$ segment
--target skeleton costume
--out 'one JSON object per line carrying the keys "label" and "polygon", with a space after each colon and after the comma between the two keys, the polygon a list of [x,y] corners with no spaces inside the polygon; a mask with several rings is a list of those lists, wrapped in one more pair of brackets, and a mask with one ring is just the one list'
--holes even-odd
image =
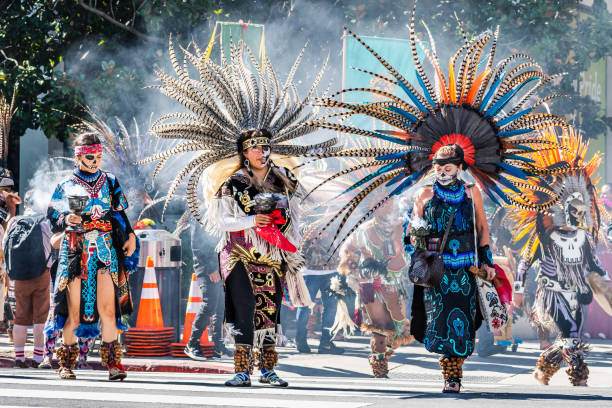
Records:
{"label": "skeleton costume", "polygon": [[[292,303],[297,306],[309,305],[311,301],[300,272],[304,262],[298,248],[301,240],[299,230],[299,203],[304,194],[300,183],[288,169],[277,165],[284,158],[336,151],[334,139],[307,147],[290,144],[292,140],[310,133],[317,128],[302,126],[315,114],[307,112],[306,103],[318,85],[323,71],[316,78],[313,86],[303,101],[299,98],[293,79],[302,54],[296,60],[285,83],[281,84],[270,61],[265,56],[260,63],[244,44],[232,45],[228,63],[223,55],[221,66],[207,58],[207,50],[202,51],[194,44],[192,49],[184,50],[185,61],[191,62],[199,74],[199,79],[189,78],[189,73],[176,59],[173,44],[170,40],[170,57],[177,79],[158,71],[162,84],[161,91],[182,104],[192,112],[165,115],[154,123],[151,130],[157,137],[183,141],[173,148],[146,159],[140,163],[160,160],[156,172],[160,170],[169,158],[178,153],[198,152],[170,185],[167,199],[171,199],[180,183],[187,178],[187,203],[195,218],[206,226],[209,232],[221,237],[217,249],[226,292],[226,322],[236,342],[234,357],[236,376],[225,384],[231,386],[249,386],[255,358],[261,371],[260,382],[281,386],[288,385],[273,372],[279,356],[275,349],[275,339],[283,291],[287,290]],[[262,145],[268,170],[263,181],[254,176],[242,152]],[[255,226],[255,214],[261,211],[261,203],[279,200],[268,214],[274,218],[272,226],[261,228]],[[198,182],[205,170],[204,189],[206,217],[201,220],[197,190]],[[260,351],[254,355],[253,347]]]}
{"label": "skeleton costume", "polygon": [[[64,231],[67,227],[66,216],[71,212],[67,202],[70,195],[85,195],[88,199],[81,215],[85,233],[67,230],[60,247],[54,299],[55,303],[54,315],[45,328],[45,334],[49,336],[58,330],[62,330],[68,316],[67,286],[73,279],[81,279],[81,292],[79,317],[80,323],[75,332],[75,336],[85,339],[97,337],[100,333],[100,328],[97,298],[97,278],[98,272],[110,274],[114,285],[116,322],[118,330],[127,330],[127,326],[122,322],[122,317],[132,313],[132,304],[129,292],[128,273],[122,247],[125,237],[133,232],[125,211],[128,207],[127,200],[117,179],[113,174],[99,170],[95,173],[87,173],[75,167],[72,175],[57,186],[53,195],[48,209],[47,216],[51,222],[53,233]],[[112,372],[119,370],[123,372],[121,364],[121,344],[116,341],[102,344],[101,351],[103,364],[109,367],[109,378],[114,379]],[[79,345],[68,346],[64,345],[55,351],[67,376],[63,376],[64,371],[59,372],[62,378],[75,378],[71,371],[79,354]],[[75,156],[101,153],[103,149],[100,144],[76,146]]]}
{"label": "skeleton costume", "polygon": [[[526,106],[539,89],[556,77],[545,74],[540,66],[525,54],[514,54],[494,64],[498,31],[482,33],[465,42],[450,59],[448,76],[443,75],[437,56],[434,40],[429,30],[429,47],[422,43],[415,35],[415,10],[413,10],[410,28],[411,55],[416,69],[416,80],[413,84],[356,35],[347,31],[380,62],[388,73],[381,74],[359,69],[396,87],[394,93],[371,88],[344,89],[336,94],[356,91],[369,93],[376,102],[349,103],[333,98],[319,98],[320,105],[341,110],[329,117],[349,117],[362,114],[385,123],[388,130],[367,130],[323,120],[311,121],[312,125],[360,136],[388,140],[394,147],[383,149],[349,149],[319,157],[346,156],[361,158],[361,163],[338,172],[345,174],[366,168],[368,174],[344,192],[354,194],[345,206],[327,224],[341,218],[335,237],[340,236],[349,217],[372,191],[386,191],[385,195],[343,234],[334,250],[379,208],[392,197],[400,194],[424,178],[432,169],[432,158],[443,145],[455,145],[462,156],[451,159],[453,164],[462,164],[481,190],[497,204],[501,201],[512,204],[529,185],[532,151],[555,146],[555,142],[545,141],[533,131],[555,125],[567,125],[563,118],[539,110],[540,106],[555,96],[539,99],[530,107]],[[476,254],[480,264],[492,265],[489,246],[476,248],[474,242],[474,221],[471,199],[467,193],[469,186],[444,174],[432,187],[435,197],[426,205],[424,219],[413,219],[410,234],[415,236],[424,248],[431,250],[439,249],[442,236],[454,211],[449,240],[443,249],[445,286],[424,293],[423,287],[415,288],[411,331],[417,340],[424,342],[430,351],[442,354],[440,364],[446,380],[455,384],[461,380],[463,360],[473,352],[474,332],[479,323],[479,311],[472,274],[467,272],[470,266],[476,266]],[[430,79],[417,52],[417,44],[421,46],[436,75]],[[438,296],[442,291],[453,296],[448,305]],[[520,202],[527,207],[537,209],[541,204]]]}
{"label": "skeleton costume", "polygon": [[361,307],[368,319],[367,323],[362,324],[362,329],[371,334],[371,353],[368,359],[375,377],[388,378],[388,359],[399,346],[413,342],[413,337],[410,333],[410,323],[406,316],[405,296],[400,281],[408,266],[403,248],[403,231],[402,224],[397,222],[397,214],[391,201],[370,220],[359,227],[346,241],[340,249],[340,261],[339,270],[359,295]]}
{"label": "skeleton costume", "polygon": [[535,201],[555,197],[546,213],[536,212],[517,206],[512,207],[511,219],[515,222],[516,239],[529,238],[522,249],[522,257],[518,267],[515,291],[522,292],[525,273],[534,262],[540,261],[534,310],[535,324],[549,330],[557,329],[560,333],[558,340],[540,355],[536,368],[536,378],[545,385],[565,360],[568,365],[567,373],[572,385],[585,385],[588,378],[588,368],[584,357],[589,348],[581,338],[583,321],[582,308],[593,300],[593,284],[606,274],[599,264],[594,251],[600,226],[600,214],[594,184],[592,180],[593,174],[602,161],[598,153],[587,162],[585,158],[588,144],[577,131],[572,128],[561,133],[551,130],[542,133],[550,140],[559,142],[562,148],[541,152],[533,156],[543,179],[529,198]]}

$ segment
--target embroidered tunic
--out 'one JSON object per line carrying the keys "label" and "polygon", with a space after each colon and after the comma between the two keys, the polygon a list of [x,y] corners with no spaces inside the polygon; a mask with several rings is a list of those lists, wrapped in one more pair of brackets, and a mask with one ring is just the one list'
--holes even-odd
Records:
{"label": "embroidered tunic", "polygon": [[[309,305],[310,299],[300,272],[304,262],[300,252],[292,253],[279,249],[256,234],[255,229],[255,196],[261,193],[242,170],[237,170],[221,187],[206,212],[208,230],[213,233],[220,233],[222,237],[218,247],[220,268],[226,287],[226,297],[237,296],[234,288],[227,288],[228,281],[236,281],[235,276],[230,280],[230,275],[237,273],[247,274],[255,298],[254,335],[254,342],[257,347],[267,338],[274,335],[279,316],[280,302],[285,286],[293,304],[297,306]],[[299,221],[296,200],[302,194],[299,185],[296,194],[289,196],[289,209],[280,209],[280,214],[286,223],[277,225],[281,233],[295,246],[299,246],[301,238],[298,229]],[[244,325],[245,320],[241,318],[244,312],[241,308],[234,305],[235,299],[226,300],[226,321],[233,326]],[[264,182],[276,188],[281,194],[288,195],[280,178],[269,170]],[[291,181],[296,181],[293,175],[286,168],[279,168]],[[232,327],[241,333],[249,333],[252,327]]]}
{"label": "embroidered tunic", "polygon": [[66,293],[68,283],[78,277],[81,281],[80,324],[75,333],[80,338],[96,337],[99,333],[99,314],[97,308],[97,272],[109,273],[115,286],[116,304],[116,313],[118,320],[118,326],[121,330],[120,317],[131,312],[131,302],[129,298],[125,268],[120,264],[117,252],[121,250],[113,245],[113,228],[124,226],[127,234],[133,231],[124,212],[128,204],[120,185],[114,175],[100,171],[94,174],[90,174],[75,170],[74,174],[59,184],[52,197],[47,214],[54,233],[63,231],[67,226],[65,218],[70,212],[67,201],[67,195],[88,195],[89,199],[81,215],[85,233],[67,233],[60,246],[55,295],[56,305],[54,323],[46,331],[61,330],[68,315]]}
{"label": "embroidered tunic", "polygon": [[473,274],[467,269],[475,263],[475,249],[473,205],[472,200],[466,195],[464,182],[459,182],[448,189],[441,186],[436,183],[433,188],[434,194],[431,200],[424,207],[423,217],[429,226],[429,234],[426,240],[427,249],[433,251],[439,250],[452,210],[455,209],[455,215],[443,253],[444,273],[441,284],[437,287],[425,288],[416,285],[412,308],[413,316],[412,324],[414,337],[424,343],[428,351],[449,356],[467,357],[473,353],[475,342],[475,333],[481,322],[476,282]]}

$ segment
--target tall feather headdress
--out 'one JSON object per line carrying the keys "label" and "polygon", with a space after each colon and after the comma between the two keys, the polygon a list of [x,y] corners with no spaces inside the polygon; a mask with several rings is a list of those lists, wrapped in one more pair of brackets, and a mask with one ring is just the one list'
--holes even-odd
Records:
{"label": "tall feather headdress", "polygon": [[[511,203],[522,193],[517,180],[527,180],[531,175],[531,155],[540,148],[555,147],[554,142],[544,140],[534,131],[552,126],[566,126],[565,119],[546,112],[539,112],[538,108],[559,94],[538,99],[529,106],[539,89],[552,81],[557,75],[547,76],[538,64],[524,53],[514,54],[494,64],[499,28],[494,32],[485,32],[465,42],[449,59],[447,77],[442,73],[433,38],[428,28],[430,49],[426,47],[415,35],[415,9],[413,9],[410,27],[410,50],[416,71],[416,84],[412,84],[394,67],[350,30],[346,30],[382,64],[389,75],[357,69],[394,86],[401,94],[370,88],[354,88],[344,89],[328,98],[318,98],[320,105],[342,110],[328,118],[365,115],[383,122],[394,130],[368,130],[336,123],[326,119],[311,121],[310,125],[364,137],[384,139],[392,143],[392,148],[348,149],[318,157],[349,156],[361,158],[364,167],[370,172],[346,191],[355,191],[355,187],[364,186],[363,190],[353,196],[343,210],[345,215],[336,233],[337,238],[349,216],[370,193],[385,186],[391,190],[385,197],[368,210],[346,234],[338,245],[392,196],[400,194],[423,178],[432,169],[432,158],[439,148],[448,144],[458,144],[464,152],[464,165],[484,192],[498,205],[501,201]],[[349,103],[335,98],[350,92],[365,92],[377,100],[373,102]],[[421,47],[435,74],[433,80],[428,76],[417,52],[417,46]],[[537,210],[539,204],[522,202]],[[503,188],[509,189],[510,194],[503,192]]]}
{"label": "tall feather headdress", "polygon": [[[143,163],[158,161],[155,174],[161,170],[169,158],[179,154],[190,153],[194,154],[190,161],[178,174],[169,187],[168,199],[172,198],[180,184],[187,179],[186,197],[188,206],[197,221],[201,220],[197,190],[200,179],[206,170],[214,172],[215,168],[224,167],[223,177],[217,172],[214,177],[208,176],[203,184],[206,190],[208,183],[222,182],[239,167],[237,142],[240,132],[249,129],[267,129],[272,135],[270,142],[272,154],[284,157],[312,156],[318,154],[326,154],[339,150],[334,147],[335,138],[313,145],[295,145],[292,141],[315,131],[316,127],[303,125],[315,118],[315,113],[307,105],[322,77],[326,63],[316,77],[312,86],[303,99],[299,97],[294,78],[305,49],[299,54],[285,81],[281,82],[269,59],[265,55],[259,62],[247,46],[241,42],[230,45],[229,63],[222,54],[220,65],[208,58],[208,50],[203,51],[194,43],[186,49],[182,48],[184,59],[182,66],[177,59],[171,37],[168,45],[170,58],[176,77],[171,76],[161,71],[156,72],[162,84],[156,88],[185,107],[190,113],[172,113],[162,116],[153,123],[151,132],[161,138],[179,140],[179,144],[171,149],[158,153],[138,162]],[[190,75],[194,70],[198,73],[197,79]]]}
{"label": "tall feather headdress", "polygon": [[[602,160],[602,155],[598,152],[587,160],[588,141],[583,138],[580,132],[571,127],[562,131],[555,129],[547,129],[539,132],[544,139],[559,144],[559,149],[542,150],[532,155],[532,172],[539,174],[543,179],[531,179],[526,189],[525,198],[518,198],[509,208],[508,216],[514,224],[513,230],[517,233],[513,236],[516,241],[525,240],[525,244],[521,251],[521,255],[527,259],[533,259],[540,245],[540,234],[543,232],[538,230],[539,221],[545,216],[550,216],[551,226],[559,227],[566,224],[565,216],[566,204],[575,194],[579,195],[584,202],[587,211],[585,215],[583,229],[587,230],[592,238],[597,241],[601,223],[600,206],[596,191],[596,186],[600,179],[594,174]],[[546,213],[535,210],[529,206],[530,202],[542,202],[546,200]]]}

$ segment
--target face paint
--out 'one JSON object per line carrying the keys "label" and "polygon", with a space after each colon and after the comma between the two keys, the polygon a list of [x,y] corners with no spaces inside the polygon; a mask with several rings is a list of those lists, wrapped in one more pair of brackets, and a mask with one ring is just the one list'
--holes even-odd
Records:
{"label": "face paint", "polygon": [[457,179],[459,170],[458,166],[452,164],[448,164],[444,166],[435,166],[435,174],[436,180],[440,185],[447,186],[453,184]]}
{"label": "face paint", "polygon": [[81,169],[88,172],[95,173],[98,169],[100,165],[100,161],[99,158],[94,155],[90,154],[80,156],[79,164]]}
{"label": "face paint", "polygon": [[269,163],[271,154],[271,150],[270,146],[262,146],[262,156],[264,160],[264,165],[266,165]]}

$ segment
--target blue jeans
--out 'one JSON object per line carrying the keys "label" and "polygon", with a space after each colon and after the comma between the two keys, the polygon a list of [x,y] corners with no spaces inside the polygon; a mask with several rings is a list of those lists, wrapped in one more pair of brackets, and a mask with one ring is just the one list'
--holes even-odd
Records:
{"label": "blue jeans", "polygon": [[[336,295],[329,290],[332,277],[338,277],[337,271],[332,273],[323,275],[308,275],[304,276],[304,280],[309,292],[310,296],[314,300],[317,293],[320,289],[323,308],[322,315],[322,334],[320,344],[326,344],[330,342],[331,338],[330,330],[333,325],[337,308],[338,301]],[[311,311],[309,307],[300,307],[297,309],[296,324],[296,342],[306,342],[307,329],[306,328]]]}

